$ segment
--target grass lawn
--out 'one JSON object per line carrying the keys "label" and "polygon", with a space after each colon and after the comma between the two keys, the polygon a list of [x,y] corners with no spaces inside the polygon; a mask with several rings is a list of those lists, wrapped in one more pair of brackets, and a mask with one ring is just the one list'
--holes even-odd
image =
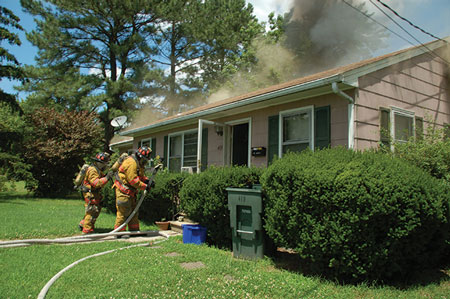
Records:
{"label": "grass lawn", "polygon": [[[426,283],[418,284],[401,289],[388,286],[348,285],[344,286],[314,277],[306,276],[297,270],[285,270],[293,266],[283,261],[266,258],[258,261],[249,261],[232,258],[231,252],[203,245],[183,244],[180,237],[174,237],[166,241],[147,247],[137,247],[118,251],[84,261],[63,274],[52,286],[47,294],[47,298],[242,298],[450,298],[450,280],[449,271]],[[0,267],[4,276],[0,285],[0,298],[35,298],[46,283],[58,272],[70,264],[84,257],[108,250],[122,248],[132,243],[113,241],[100,243],[61,245],[35,245],[27,247],[9,248],[0,248]],[[65,236],[79,234],[76,225],[83,215],[83,204],[81,200],[64,200],[34,199],[11,193],[0,193],[0,218],[4,220],[0,234],[0,240],[8,239]],[[102,213],[97,223],[100,230],[111,231],[114,221],[114,215]],[[156,228],[149,225],[143,225],[143,230]]]}

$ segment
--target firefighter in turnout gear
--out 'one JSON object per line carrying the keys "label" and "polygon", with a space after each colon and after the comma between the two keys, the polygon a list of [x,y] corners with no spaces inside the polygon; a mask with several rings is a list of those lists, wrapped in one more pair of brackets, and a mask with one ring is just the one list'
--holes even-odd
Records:
{"label": "firefighter in turnout gear", "polygon": [[93,158],[93,162],[87,170],[81,188],[85,202],[85,217],[80,221],[79,226],[83,234],[88,234],[94,232],[94,228],[96,220],[99,216],[101,209],[101,204],[102,196],[100,193],[101,188],[104,187],[108,180],[112,178],[112,172],[105,176],[104,173],[107,167],[110,157],[108,153],[104,152],[105,153],[99,153]]}
{"label": "firefighter in turnout gear", "polygon": [[[123,161],[114,177],[115,180],[114,185],[116,197],[116,203],[117,213],[114,227],[115,229],[124,223],[135,208],[137,204],[136,196],[139,190],[149,190],[153,185],[149,183],[149,179],[144,175],[145,166],[149,160],[152,151],[148,146],[143,146],[138,149],[135,154],[130,155]],[[137,212],[128,223],[128,231],[139,231],[140,227],[138,218],[138,214]],[[125,230],[125,227],[120,230]]]}

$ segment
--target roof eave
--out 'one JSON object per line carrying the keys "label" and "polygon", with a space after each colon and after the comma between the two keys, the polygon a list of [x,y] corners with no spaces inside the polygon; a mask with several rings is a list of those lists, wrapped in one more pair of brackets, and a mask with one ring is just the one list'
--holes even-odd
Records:
{"label": "roof eave", "polygon": [[255,103],[260,102],[291,94],[328,85],[334,82],[341,82],[341,74],[336,74],[331,76],[308,82],[288,87],[278,90],[258,95],[234,102],[217,106],[190,114],[182,115],[182,116],[155,123],[150,125],[126,131],[119,133],[123,136],[131,136],[133,137],[141,135],[143,132],[178,123],[191,120],[195,121],[196,119],[214,114],[226,110],[237,108]]}

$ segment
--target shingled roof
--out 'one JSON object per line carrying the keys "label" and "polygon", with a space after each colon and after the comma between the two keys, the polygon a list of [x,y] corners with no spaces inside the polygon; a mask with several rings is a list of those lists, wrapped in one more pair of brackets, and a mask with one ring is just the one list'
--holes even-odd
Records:
{"label": "shingled roof", "polygon": [[430,50],[434,50],[449,43],[445,40],[438,40],[427,44],[424,46],[417,46],[401,50],[384,55],[328,70],[292,80],[248,93],[217,101],[200,106],[187,111],[155,121],[150,122],[142,126],[136,127],[130,127],[119,134],[126,136],[132,136],[139,132],[171,123],[172,124],[188,118],[204,115],[209,112],[213,113],[232,104],[237,104],[252,99],[257,102],[259,97],[263,95],[272,94],[295,87],[299,87],[312,88],[316,86],[312,83],[319,82],[325,84],[329,84],[333,82],[343,82],[349,85],[355,84],[357,78],[362,75],[391,65],[428,52]]}

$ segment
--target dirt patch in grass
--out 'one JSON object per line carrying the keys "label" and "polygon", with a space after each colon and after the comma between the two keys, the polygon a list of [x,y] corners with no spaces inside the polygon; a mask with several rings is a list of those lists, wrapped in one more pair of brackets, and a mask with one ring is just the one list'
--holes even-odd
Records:
{"label": "dirt patch in grass", "polygon": [[166,254],[165,255],[165,256],[169,257],[173,257],[180,256],[182,255],[176,252],[171,252]]}
{"label": "dirt patch in grass", "polygon": [[188,262],[186,263],[181,263],[181,267],[182,267],[189,270],[192,269],[204,268],[206,266],[201,262]]}

